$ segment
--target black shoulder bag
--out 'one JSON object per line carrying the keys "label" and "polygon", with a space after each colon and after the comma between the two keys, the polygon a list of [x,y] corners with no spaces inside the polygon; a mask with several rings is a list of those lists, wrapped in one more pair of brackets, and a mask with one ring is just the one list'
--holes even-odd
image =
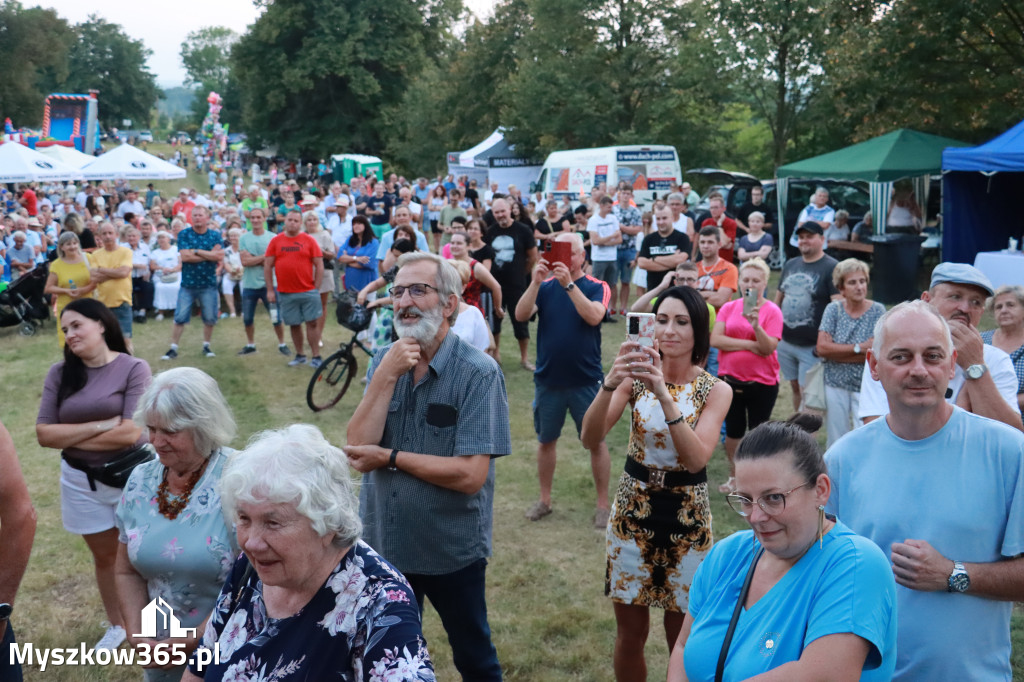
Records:
{"label": "black shoulder bag", "polygon": [[724,672],[724,668],[736,625],[746,599],[757,563],[764,552],[764,547],[761,547],[753,558],[747,573],[729,625],[725,636],[716,667],[715,682],[722,682]]}

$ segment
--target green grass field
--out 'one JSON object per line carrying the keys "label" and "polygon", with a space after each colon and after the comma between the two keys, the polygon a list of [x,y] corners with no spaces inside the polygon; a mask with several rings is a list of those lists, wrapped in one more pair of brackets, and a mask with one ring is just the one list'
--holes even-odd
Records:
{"label": "green grass field", "polygon": [[[523,519],[523,512],[538,496],[535,465],[536,442],[532,424],[533,376],[520,368],[510,333],[503,347],[512,426],[513,453],[497,461],[493,556],[488,575],[488,602],[494,640],[508,680],[613,680],[611,662],[615,625],[610,602],[603,596],[604,533],[591,528],[594,496],[588,456],[568,427],[560,444],[554,492],[555,513],[536,524]],[[53,320],[32,338],[19,337],[15,328],[0,329],[0,379],[5,398],[0,403],[0,417],[12,433],[40,520],[31,562],[19,593],[14,621],[20,640],[41,647],[91,645],[101,634],[102,611],[84,541],[62,530],[58,486],[58,452],[38,447],[33,430],[44,377],[50,365],[60,359]],[[167,347],[171,324],[169,320],[135,326],[135,354],[149,361],[155,373],[171,366],[191,365],[204,369],[218,381],[235,414],[240,433],[233,446],[242,446],[253,432],[297,422],[316,424],[334,444],[343,445],[346,425],[362,393],[356,383],[335,409],[314,415],[304,404],[310,368],[286,368],[287,359],[278,354],[268,320],[262,310],[256,322],[259,353],[241,358],[234,354],[245,343],[240,319],[221,320],[212,341],[217,358],[201,357],[201,327],[193,323],[182,338],[179,359],[172,364],[158,360]],[[709,467],[715,537],[722,538],[744,525],[716,489],[728,472],[723,450],[718,447]],[[42,673],[30,666],[26,671],[27,680],[139,680],[141,672],[125,668],[54,668]],[[427,608],[424,629],[440,680],[457,680],[445,635],[435,614]],[[656,613],[647,649],[651,680],[663,679],[668,656]],[[614,484],[623,463],[627,430],[625,418],[609,435]],[[1015,672],[1024,677],[1024,618],[1014,615]],[[622,324],[604,326],[603,347],[607,366],[625,332]],[[325,355],[351,334],[329,320],[325,333]],[[790,393],[784,385],[773,416],[784,419],[791,409]],[[360,356],[360,370],[365,371],[367,358]],[[166,183],[172,193],[182,183]]]}

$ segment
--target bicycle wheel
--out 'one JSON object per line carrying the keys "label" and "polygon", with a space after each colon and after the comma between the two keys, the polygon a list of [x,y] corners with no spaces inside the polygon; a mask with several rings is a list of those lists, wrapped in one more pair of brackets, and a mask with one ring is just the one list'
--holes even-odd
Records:
{"label": "bicycle wheel", "polygon": [[306,396],[308,405],[312,411],[317,412],[333,407],[343,396],[347,390],[358,368],[356,359],[352,356],[348,348],[343,348],[330,356],[315,371],[308,386]]}

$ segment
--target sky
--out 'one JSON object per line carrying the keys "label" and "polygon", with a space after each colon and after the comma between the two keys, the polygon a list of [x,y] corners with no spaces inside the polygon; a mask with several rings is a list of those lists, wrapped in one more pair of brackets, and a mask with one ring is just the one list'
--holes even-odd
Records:
{"label": "sky", "polygon": [[[112,23],[120,24],[130,37],[141,41],[153,52],[148,61],[149,70],[154,74],[158,85],[164,88],[180,86],[186,75],[180,59],[180,48],[188,33],[206,26],[225,26],[241,34],[245,32],[248,25],[254,22],[262,9],[255,6],[251,0],[160,0],[143,4],[135,0],[93,0],[89,3],[78,0],[26,0],[24,6],[38,5],[53,9],[62,17],[72,23],[85,22],[90,14],[96,14]],[[495,0],[464,0],[465,4],[480,17],[489,16]]]}

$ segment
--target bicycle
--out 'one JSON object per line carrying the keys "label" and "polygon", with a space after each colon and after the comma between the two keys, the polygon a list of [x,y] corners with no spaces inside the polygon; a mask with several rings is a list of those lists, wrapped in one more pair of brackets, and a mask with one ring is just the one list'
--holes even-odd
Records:
{"label": "bicycle", "polygon": [[358,331],[348,343],[341,344],[340,349],[328,357],[315,371],[311,378],[307,391],[307,403],[312,411],[317,412],[331,408],[341,400],[358,370],[358,362],[352,350],[357,347],[372,358],[374,353],[357,339]]}
{"label": "bicycle", "polygon": [[348,343],[341,344],[339,350],[330,355],[314,372],[307,388],[306,397],[307,403],[312,411],[317,412],[331,408],[341,400],[358,370],[358,362],[353,351],[356,347],[372,358],[374,353],[358,339],[358,334],[368,328],[370,323],[370,314],[365,307],[355,303],[355,293],[346,291],[339,296],[336,314],[337,322],[354,333]]}

